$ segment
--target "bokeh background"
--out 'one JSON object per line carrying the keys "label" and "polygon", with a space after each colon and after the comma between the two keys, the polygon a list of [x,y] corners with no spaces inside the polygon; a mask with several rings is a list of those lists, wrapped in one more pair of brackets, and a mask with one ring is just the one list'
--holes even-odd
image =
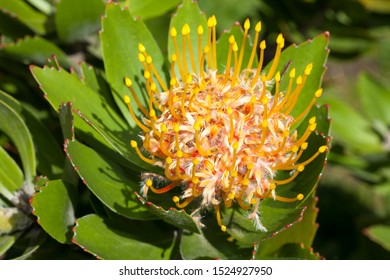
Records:
{"label": "bokeh background", "polygon": [[[236,21],[243,23],[246,18],[250,18],[252,23],[262,20],[262,37],[267,40],[268,59],[273,57],[273,42],[280,31],[286,39],[286,45],[303,42],[325,31],[330,32],[329,55],[326,74],[323,79],[324,94],[318,102],[329,105],[332,122],[332,147],[325,170],[317,190],[319,214],[317,221],[319,225],[313,249],[326,259],[390,259],[390,46],[390,0],[198,0],[199,6],[208,15],[215,14],[218,20],[218,32],[221,33]],[[58,121],[42,98],[37,98],[41,94],[27,67],[31,64],[44,65],[48,54],[55,53],[60,64],[67,68],[84,60],[97,67],[103,67],[98,36],[101,16],[104,12],[104,0],[91,0],[102,2],[101,9],[90,10],[76,9],[71,19],[65,15],[55,16],[57,0],[0,0],[0,88],[20,100],[35,113],[60,140],[61,135]],[[123,2],[134,16],[143,17],[164,52],[167,44],[169,21],[180,0],[127,0]],[[16,154],[9,145],[7,138],[0,134],[0,144],[10,153]],[[9,6],[14,1],[29,6],[27,10],[17,4]],[[82,26],[76,29],[70,25],[73,21]]]}

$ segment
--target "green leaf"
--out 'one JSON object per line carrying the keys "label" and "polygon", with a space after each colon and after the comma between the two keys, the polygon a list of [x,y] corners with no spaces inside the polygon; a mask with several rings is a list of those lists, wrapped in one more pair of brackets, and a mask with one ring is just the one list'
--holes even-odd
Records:
{"label": "green leaf", "polygon": [[[325,103],[329,104],[332,118],[332,133],[334,137],[334,140],[344,145],[349,150],[354,150],[364,154],[375,152],[379,152],[383,150],[378,136],[374,134],[369,121],[360,114],[348,104],[345,102],[333,97],[325,97],[320,100]],[[349,129],[345,129],[347,124]]]}
{"label": "green leaf", "polygon": [[28,27],[23,24],[16,18],[6,10],[2,10],[0,6],[0,32],[3,36],[2,40],[4,40],[4,43],[11,43],[18,39],[23,37],[27,35],[32,35],[34,34]]}
{"label": "green leaf", "polygon": [[[170,25],[170,30],[173,26],[177,31],[177,43],[180,56],[179,60],[183,61],[182,56],[182,46],[183,42],[181,33],[184,25],[187,24],[190,28],[190,39],[193,53],[197,70],[196,73],[199,73],[198,58],[198,36],[197,29],[200,24],[203,28],[204,32],[202,39],[202,48],[201,52],[203,52],[203,48],[207,43],[207,30],[208,30],[206,17],[204,13],[199,9],[197,2],[190,0],[184,0],[182,5],[178,7],[176,14],[172,17]],[[168,45],[168,53],[170,58],[172,54],[176,53],[175,51],[174,42],[171,36],[169,34]],[[188,69],[192,69],[191,66],[190,52],[188,50],[188,44],[186,47],[186,62]],[[176,76],[179,76],[179,72],[177,71]]]}
{"label": "green leaf", "polygon": [[[217,51],[218,71],[222,74],[225,70],[225,66],[226,66],[229,48],[229,37],[233,35],[238,46],[238,56],[241,50],[244,32],[240,24],[235,24],[228,32],[224,32],[219,39],[217,43]],[[252,49],[252,45],[248,36],[245,43],[245,46],[242,65],[240,70],[246,68],[251,55]],[[258,60],[255,55],[255,58],[252,64],[252,67],[257,67],[258,63]]]}
{"label": "green leaf", "polygon": [[153,260],[162,259],[169,259],[174,238],[171,232],[164,231],[157,226],[149,222],[131,221],[125,221],[115,223],[111,220],[106,220],[96,215],[91,214],[83,217],[77,220],[77,224],[74,229],[75,235],[73,241],[87,251],[102,259],[108,259],[112,260],[119,259],[130,259],[134,260],[139,259]]}
{"label": "green leaf", "polygon": [[308,249],[307,249],[302,245],[304,244],[292,243],[288,243],[290,244],[286,244],[281,248],[273,254],[268,257],[267,259],[281,259],[286,260],[284,259],[293,260],[319,260],[322,258],[321,257],[318,253],[314,253],[312,248]]}
{"label": "green leaf", "polygon": [[27,26],[32,30],[40,34],[46,34],[46,25],[47,17],[43,14],[33,9],[33,8],[23,1],[18,1],[0,0],[0,4],[1,10],[10,13],[15,17],[21,22]]}
{"label": "green leaf", "polygon": [[361,73],[358,78],[356,88],[357,92],[363,108],[363,113],[373,122],[380,122],[386,126],[390,125],[390,113],[388,109],[390,104],[390,88],[387,88],[372,76],[366,73]]}
{"label": "green leaf", "polygon": [[73,65],[67,58],[66,54],[58,47],[50,41],[38,36],[32,37],[28,36],[23,39],[19,40],[13,44],[7,44],[1,47],[0,51],[0,55],[8,57],[21,62],[25,64],[33,64],[44,65],[47,59],[55,55],[57,60],[63,67],[68,68]]}
{"label": "green leaf", "polygon": [[91,88],[82,83],[78,78],[61,69],[31,67],[31,71],[34,77],[41,87],[46,97],[56,111],[62,103],[72,102],[73,108],[76,113],[75,123],[75,128],[80,130],[78,135],[92,146],[108,154],[115,159],[121,161],[125,164],[129,164],[133,168],[137,170],[143,169],[153,169],[150,165],[143,162],[129,145],[131,130],[128,126],[112,107],[108,105],[104,96],[96,94]]}
{"label": "green leaf", "polygon": [[165,221],[166,222],[176,226],[180,228],[188,230],[196,233],[200,233],[198,226],[192,217],[186,213],[182,208],[182,210],[178,210],[174,208],[169,208],[171,209],[166,210],[142,198],[140,195],[136,194],[138,199],[149,211]]}
{"label": "green leaf", "polygon": [[370,227],[365,230],[365,234],[373,241],[377,243],[387,250],[390,251],[390,226],[384,225],[375,225]]}
{"label": "green leaf", "polygon": [[18,165],[12,157],[0,146],[0,194],[4,195],[9,201],[13,197],[12,193],[21,188],[23,183],[23,174],[21,170]]}
{"label": "green leaf", "polygon": [[[305,69],[308,64],[312,63],[313,67],[311,73],[307,78],[298,100],[291,114],[293,116],[297,116],[307,108],[313,97],[315,92],[321,85],[322,78],[325,71],[325,66],[329,52],[328,46],[329,40],[329,33],[323,33],[311,40],[309,40],[297,46],[293,45],[282,51],[277,69],[281,74],[285,72],[287,66],[288,67],[286,75],[282,79],[280,86],[281,91],[287,90],[289,81],[289,77],[288,74],[291,69],[296,68],[296,77],[303,74]],[[272,61],[266,66],[265,70],[267,73],[271,66]]]}
{"label": "green leaf", "polygon": [[44,14],[49,15],[51,14],[54,8],[52,4],[53,1],[49,0],[26,0],[37,9],[44,13]]}
{"label": "green leaf", "polygon": [[[133,83],[133,87],[141,102],[145,105],[148,95],[143,75],[144,69],[142,64],[138,59],[138,43],[144,44],[147,53],[151,55],[155,67],[164,82],[167,81],[163,67],[164,61],[163,55],[153,37],[142,21],[133,19],[127,9],[122,10],[119,4],[112,3],[108,3],[106,9],[106,15],[102,22],[103,29],[101,35],[104,65],[106,70],[107,79],[111,87],[115,101],[127,121],[133,129],[129,130],[128,134],[134,137],[139,134],[139,130],[130,114],[128,109],[123,100],[124,94],[130,95],[130,91],[126,86],[124,81],[125,77],[129,77]],[[138,117],[141,117],[141,111],[137,109],[136,102],[132,100],[131,105]]]}
{"label": "green leaf", "polygon": [[139,184],[135,175],[114,162],[96,152],[92,149],[76,141],[66,141],[65,148],[67,154],[83,181],[94,194],[111,210],[126,217],[137,219],[155,219],[156,217],[146,209],[139,204],[133,191],[139,191]]}
{"label": "green leaf", "polygon": [[29,107],[19,103],[19,102],[8,94],[0,90],[0,99],[8,105],[20,115],[28,128],[34,140],[35,151],[37,165],[37,169],[40,173],[52,178],[58,178],[62,172],[62,169],[64,158],[62,150],[46,126],[40,121]]}
{"label": "green leaf", "polygon": [[88,40],[88,37],[96,33],[100,27],[100,18],[104,13],[105,1],[101,0],[85,0],[81,1],[77,0],[61,0],[56,7],[57,10],[55,19],[58,35],[61,40],[67,43],[72,43],[78,41],[84,41]]}
{"label": "green leaf", "polygon": [[250,259],[252,256],[252,252],[253,248],[241,248],[234,242],[229,241],[229,235],[221,231],[214,218],[202,219],[202,222],[205,222],[206,226],[202,230],[202,234],[184,232],[181,238],[180,251],[183,258],[188,260],[197,259]]}
{"label": "green leaf", "polygon": [[174,8],[182,2],[182,0],[167,0],[163,1],[147,0],[140,1],[136,0],[128,0],[128,6],[130,13],[134,16],[139,16],[144,20],[156,17],[164,14],[170,10]]}
{"label": "green leaf", "polygon": [[306,248],[311,247],[318,227],[316,220],[318,212],[318,208],[314,208],[317,202],[317,199],[311,198],[313,199],[308,200],[305,213],[304,213],[302,221],[270,238],[263,241],[259,242],[257,251],[256,255],[256,259],[266,259],[275,254],[279,250],[281,250],[281,247],[289,243],[294,243],[301,244]]}
{"label": "green leaf", "polygon": [[0,100],[0,130],[10,137],[17,149],[21,159],[26,183],[26,189],[27,193],[33,193],[33,189],[32,182],[35,176],[36,168],[36,163],[35,158],[34,147],[31,135],[26,125],[18,113],[5,103]]}
{"label": "green leaf", "polygon": [[75,203],[77,194],[77,190],[74,186],[65,183],[60,180],[49,181],[48,186],[41,187],[39,192],[34,195],[31,202],[33,209],[33,214],[38,217],[38,222],[46,232],[60,243],[70,243],[72,236],[72,227],[75,222]]}

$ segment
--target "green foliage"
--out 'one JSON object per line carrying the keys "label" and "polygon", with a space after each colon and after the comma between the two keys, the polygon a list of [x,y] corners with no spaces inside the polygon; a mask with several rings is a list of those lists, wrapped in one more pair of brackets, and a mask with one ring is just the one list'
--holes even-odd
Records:
{"label": "green foliage", "polygon": [[[236,1],[189,1],[140,1],[136,0],[111,2],[97,1],[0,0],[0,139],[0,258],[78,258],[131,259],[319,259],[317,251],[329,258],[389,258],[388,220],[390,216],[389,115],[390,94],[388,81],[378,72],[390,73],[387,56],[390,30],[386,21],[390,9],[377,1],[276,1],[260,0],[242,1],[238,10]],[[260,204],[261,223],[268,231],[257,227],[238,206],[222,210],[222,220],[229,227],[225,234],[216,224],[214,211],[200,210],[201,220],[192,212],[196,208],[177,209],[171,199],[179,190],[160,195],[142,193],[143,171],[164,175],[163,170],[145,163],[129,145],[129,141],[138,139],[140,132],[123,101],[123,95],[130,93],[124,82],[126,76],[132,80],[135,92],[143,104],[147,104],[144,68],[138,57],[140,43],[144,45],[164,83],[169,84],[169,62],[174,51],[170,28],[174,26],[179,34],[178,47],[182,46],[181,29],[188,22],[194,56],[198,57],[197,28],[200,23],[207,33],[207,17],[216,14],[218,21],[218,71],[223,72],[228,50],[228,38],[233,33],[240,48],[244,32],[234,21],[243,22],[249,16],[252,24],[251,35],[247,41],[243,67],[248,60],[253,41],[253,28],[258,19],[262,21],[261,39],[267,39],[266,70],[270,68],[276,34],[282,32],[288,44],[314,38],[300,44],[288,46],[282,53],[278,68],[282,75],[281,89],[286,90],[289,82],[288,73],[294,66],[299,76],[308,64],[313,62],[313,68],[292,114],[297,117],[309,104],[316,89],[321,86],[330,49],[331,65],[324,79],[324,94],[318,101],[331,106],[315,106],[296,127],[299,136],[303,133],[309,118],[316,115],[318,129],[308,138],[309,145],[300,161],[307,159],[323,145],[328,145],[331,109],[333,146],[323,178],[319,184],[327,154],[321,154],[292,182],[285,185],[279,194],[289,198],[304,193],[305,200],[288,204],[266,199]],[[365,71],[353,71],[347,74],[333,71],[347,60],[361,57],[376,58],[374,71],[364,64]],[[289,177],[287,172],[279,172],[278,179]],[[132,97],[131,108],[138,108]],[[134,112],[141,119],[140,109]]]}

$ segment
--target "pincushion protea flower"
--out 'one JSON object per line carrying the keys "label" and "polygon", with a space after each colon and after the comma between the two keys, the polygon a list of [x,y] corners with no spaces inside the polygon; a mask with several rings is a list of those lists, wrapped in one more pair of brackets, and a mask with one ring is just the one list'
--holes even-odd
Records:
{"label": "pincushion protea flower", "polygon": [[[143,189],[145,195],[150,190],[155,193],[165,193],[175,188],[182,188],[181,196],[172,196],[177,207],[184,208],[196,199],[200,202],[200,208],[215,208],[217,221],[222,231],[227,231],[221,219],[221,207],[230,207],[235,204],[249,212],[249,218],[253,220],[257,228],[264,229],[259,218],[258,208],[263,199],[269,198],[288,203],[303,199],[304,195],[299,193],[292,197],[285,197],[278,195],[278,190],[295,179],[317,156],[327,150],[327,145],[320,146],[308,159],[300,160],[302,154],[310,145],[307,141],[311,133],[315,131],[317,125],[315,117],[310,118],[306,124],[306,131],[298,136],[296,128],[298,123],[302,122],[322,92],[321,88],[312,93],[312,101],[297,117],[291,115],[314,64],[308,64],[302,73],[296,73],[295,68],[291,69],[286,77],[289,81],[287,90],[281,92],[280,85],[283,74],[276,70],[285,40],[281,34],[277,36],[275,56],[268,71],[263,71],[265,41],[259,42],[260,22],[256,24],[254,42],[248,63],[244,65],[243,60],[250,24],[249,18],[244,23],[244,34],[242,42],[237,42],[233,34],[229,37],[226,61],[221,62],[225,65],[225,71],[219,72],[217,68],[216,17],[212,15],[207,22],[207,31],[200,24],[196,31],[190,29],[188,24],[171,27],[170,36],[174,45],[174,52],[171,57],[170,84],[166,85],[153,63],[152,56],[140,41],[138,48],[138,57],[144,68],[144,78],[149,99],[146,107],[140,102],[129,78],[124,78],[132,96],[125,95],[124,100],[135,122],[143,132],[141,136],[143,144],[141,149],[134,139],[130,143],[141,159],[147,163],[164,168],[166,185],[162,187],[155,186],[155,182],[160,181],[161,176],[153,173],[143,173],[144,184]],[[132,97],[143,114],[142,120],[137,117],[130,103]],[[191,32],[198,32],[197,53],[193,48],[190,36]],[[290,170],[289,178],[277,179],[276,173]],[[203,36],[207,36],[206,45],[202,45]],[[257,51],[260,51],[259,61],[255,61]],[[158,86],[163,90],[157,90]]]}

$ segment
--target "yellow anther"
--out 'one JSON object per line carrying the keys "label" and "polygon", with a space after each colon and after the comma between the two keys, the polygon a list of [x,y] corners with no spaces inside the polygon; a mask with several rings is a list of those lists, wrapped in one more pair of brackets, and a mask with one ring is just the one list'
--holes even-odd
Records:
{"label": "yellow anther", "polygon": [[238,51],[238,47],[237,42],[234,42],[233,47],[233,52],[237,52]]}
{"label": "yellow anther", "polygon": [[209,46],[205,46],[203,52],[205,53],[203,54],[207,54],[210,50],[210,47]]}
{"label": "yellow anther", "polygon": [[313,65],[312,63],[311,63],[307,65],[304,71],[304,73],[306,76],[310,75],[311,71],[312,71]]}
{"label": "yellow anther", "polygon": [[176,54],[172,54],[171,57],[171,61],[173,62],[177,61],[177,57]]}
{"label": "yellow anther", "polygon": [[302,172],[304,170],[305,166],[303,165],[299,165],[297,169],[298,172]]}
{"label": "yellow anther", "polygon": [[232,172],[231,170],[231,174],[230,172],[231,177],[235,178],[236,176],[237,178],[238,174],[237,170],[233,170]]}
{"label": "yellow anther", "polygon": [[150,118],[155,118],[156,117],[156,113],[154,109],[150,110],[149,114]]}
{"label": "yellow anther", "polygon": [[189,84],[191,83],[193,78],[192,79],[192,75],[188,75],[186,79],[186,83]]}
{"label": "yellow anther", "polygon": [[249,185],[250,181],[248,178],[245,178],[242,182],[241,184],[244,186],[245,186]]}
{"label": "yellow anther", "polygon": [[264,50],[266,47],[266,42],[267,41],[263,40],[260,42],[259,48],[260,46],[260,49]]}
{"label": "yellow anther", "polygon": [[125,83],[127,87],[132,87],[132,82],[130,78],[126,77],[125,78]]}
{"label": "yellow anther", "polygon": [[198,36],[199,35],[203,35],[204,31],[203,26],[201,25],[199,25],[197,29]]}
{"label": "yellow anther", "polygon": [[296,199],[300,201],[303,200],[304,196],[303,194],[302,194],[298,194],[296,198],[298,198]]}
{"label": "yellow anther", "polygon": [[228,198],[231,200],[233,200],[235,198],[235,194],[236,193],[232,192],[228,194]]}
{"label": "yellow anther", "polygon": [[250,28],[250,22],[249,18],[247,18],[244,23],[244,30],[249,30]]}
{"label": "yellow anther", "polygon": [[314,96],[317,98],[321,97],[323,90],[321,87],[320,89],[319,89],[315,92]]}
{"label": "yellow anther", "polygon": [[309,124],[314,124],[316,121],[316,117],[314,116],[309,119]]}
{"label": "yellow anther", "polygon": [[275,183],[271,183],[269,186],[269,188],[271,191],[276,189],[276,184]]}
{"label": "yellow anther", "polygon": [[161,124],[160,129],[162,133],[165,133],[167,130],[166,124],[162,123],[164,124]]}
{"label": "yellow anther", "polygon": [[184,24],[184,26],[182,28],[182,35],[185,36],[189,34],[190,34],[190,28],[188,24]]}
{"label": "yellow anther", "polygon": [[301,146],[301,149],[306,150],[308,146],[308,142],[304,142]]}
{"label": "yellow anther", "polygon": [[301,75],[297,77],[296,82],[297,85],[301,85],[302,83],[302,76]]}
{"label": "yellow anther", "polygon": [[258,203],[258,199],[254,198],[251,199],[251,204],[254,205]]}
{"label": "yellow anther", "polygon": [[177,80],[175,79],[171,79],[170,82],[170,86],[174,87],[177,83]]}
{"label": "yellow anther", "polygon": [[152,62],[152,57],[149,55],[147,55],[146,59],[146,63],[149,64],[153,63]]}
{"label": "yellow anther", "polygon": [[227,111],[226,111],[228,115],[231,115],[233,112],[232,108],[229,106],[228,105]]}
{"label": "yellow anther", "polygon": [[311,124],[309,128],[309,129],[311,132],[315,131],[315,130],[317,126],[317,124],[315,123],[313,124]]}
{"label": "yellow anther", "polygon": [[246,166],[248,170],[252,170],[254,167],[254,163],[251,162],[246,165],[248,166]]}
{"label": "yellow anther", "polygon": [[221,226],[221,231],[226,232],[227,230],[226,226],[224,225]]}
{"label": "yellow anther", "polygon": [[155,83],[153,81],[150,86],[150,90],[153,92],[156,92],[157,91],[157,87]]}
{"label": "yellow anther", "polygon": [[174,203],[179,203],[180,200],[178,196],[174,196],[172,199]]}
{"label": "yellow anther", "polygon": [[292,80],[295,76],[296,74],[296,69],[294,68],[290,71],[289,76]]}
{"label": "yellow anther", "polygon": [[282,34],[280,34],[277,36],[276,43],[279,44],[284,44],[284,39]]}
{"label": "yellow anther", "polygon": [[179,129],[179,125],[180,124],[176,123],[174,125],[174,132],[179,132],[180,128]]}
{"label": "yellow anther", "polygon": [[176,37],[177,35],[177,31],[175,27],[172,27],[170,30],[170,36],[172,37]]}
{"label": "yellow anther", "polygon": [[149,78],[150,80],[151,75],[149,71],[147,70],[145,70],[144,73],[144,78],[148,80]]}
{"label": "yellow anther", "polygon": [[167,157],[166,160],[165,160],[168,165],[172,164],[173,161],[171,157]]}
{"label": "yellow anther", "polygon": [[140,53],[138,53],[138,58],[140,62],[145,62],[145,58],[144,54]]}
{"label": "yellow anther", "polygon": [[231,35],[228,40],[229,44],[233,45],[235,43],[235,39],[234,35]]}
{"label": "yellow anther", "polygon": [[266,96],[264,96],[261,101],[263,105],[265,105],[269,102],[269,98]]}
{"label": "yellow anther", "polygon": [[178,150],[176,154],[176,155],[178,158],[182,158],[183,156],[183,152],[180,150]]}
{"label": "yellow anther", "polygon": [[322,146],[318,149],[319,153],[323,153],[327,150],[327,146],[325,145],[323,146]]}
{"label": "yellow anther", "polygon": [[292,151],[293,153],[297,153],[299,149],[299,147],[295,145],[294,147],[293,145]]}
{"label": "yellow anther", "polygon": [[193,184],[198,184],[199,182],[199,178],[197,177],[193,177],[195,178],[191,178],[193,179],[191,180]]}
{"label": "yellow anther", "polygon": [[149,180],[146,180],[145,184],[147,187],[151,187],[153,185],[152,180],[148,179]]}
{"label": "yellow anther", "polygon": [[131,147],[135,148],[136,146],[137,148],[137,144],[138,145],[136,141],[132,140],[130,141]]}
{"label": "yellow anther", "polygon": [[261,125],[263,128],[267,128],[268,126],[268,120],[264,119],[266,120],[263,120]]}
{"label": "yellow anther", "polygon": [[256,24],[255,29],[255,31],[258,32],[262,31],[261,30],[261,22],[260,21]]}
{"label": "yellow anther", "polygon": [[280,82],[281,76],[279,71],[278,71],[275,76],[275,78],[274,76],[275,82]]}
{"label": "yellow anther", "polygon": [[142,53],[146,51],[145,46],[143,44],[139,43],[138,46],[138,47],[139,52],[143,52]]}
{"label": "yellow anther", "polygon": [[125,95],[124,96],[124,101],[126,104],[130,104],[131,101],[129,96]]}
{"label": "yellow anther", "polygon": [[237,141],[233,143],[232,148],[235,150],[237,150],[239,146],[239,144]]}

